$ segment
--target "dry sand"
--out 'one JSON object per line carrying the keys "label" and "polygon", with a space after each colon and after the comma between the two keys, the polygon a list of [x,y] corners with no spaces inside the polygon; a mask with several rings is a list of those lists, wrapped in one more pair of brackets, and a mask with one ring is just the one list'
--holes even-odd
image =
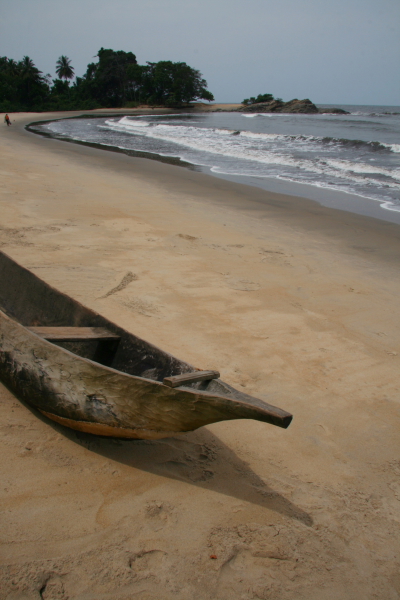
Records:
{"label": "dry sand", "polygon": [[[293,423],[287,431],[257,422],[235,421],[216,424],[179,437],[154,442],[113,440],[75,433],[49,422],[1,387],[1,600],[360,600],[394,600],[400,598],[399,284],[400,226],[325,208],[307,200],[286,197],[212,178],[198,172],[34,136],[21,125],[50,115],[12,115],[13,127],[1,127],[0,248],[54,286],[126,328],[198,367],[220,369],[224,381],[295,413]],[[134,274],[127,286],[118,286],[128,273]]]}

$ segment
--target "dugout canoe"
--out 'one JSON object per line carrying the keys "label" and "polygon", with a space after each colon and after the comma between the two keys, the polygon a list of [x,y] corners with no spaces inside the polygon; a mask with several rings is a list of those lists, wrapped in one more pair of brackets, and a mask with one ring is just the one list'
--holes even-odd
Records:
{"label": "dugout canoe", "polygon": [[252,419],[287,428],[292,420],[290,413],[241,392],[220,380],[218,371],[203,371],[173,356],[118,326],[65,294],[55,289],[5,254],[0,252],[0,379],[19,397],[37,409],[47,417],[72,429],[105,436],[145,439],[157,439],[192,430],[211,423],[236,419]]}

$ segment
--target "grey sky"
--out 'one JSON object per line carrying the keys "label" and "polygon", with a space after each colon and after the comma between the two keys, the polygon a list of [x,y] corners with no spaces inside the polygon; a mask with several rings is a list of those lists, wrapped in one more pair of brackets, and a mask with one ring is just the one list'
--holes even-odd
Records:
{"label": "grey sky", "polygon": [[217,102],[237,102],[246,97],[268,92],[286,100],[309,97],[315,103],[400,105],[400,0],[140,0],[0,0],[1,13],[0,34],[0,55],[18,60],[27,54],[41,71],[55,75],[55,62],[62,53],[69,57],[77,75],[82,75],[101,47],[134,52],[139,63],[162,60],[183,61],[202,72]]}

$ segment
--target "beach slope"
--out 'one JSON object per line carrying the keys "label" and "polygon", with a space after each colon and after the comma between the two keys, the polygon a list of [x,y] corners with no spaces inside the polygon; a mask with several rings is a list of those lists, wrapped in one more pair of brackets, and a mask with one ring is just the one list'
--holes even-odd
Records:
{"label": "beach slope", "polygon": [[399,367],[400,353],[399,284],[400,228],[396,224],[326,208],[304,198],[284,196],[214,178],[198,171],[36,136],[24,130],[24,125],[53,115],[19,115],[1,132],[0,249],[49,283],[126,329],[199,368],[220,370],[223,381],[295,414],[288,431],[257,422],[240,420],[215,424],[184,435],[157,441],[130,441],[107,439],[68,430],[47,420],[0,386],[1,507],[0,586],[4,600],[210,600],[255,599],[268,600],[395,599],[400,598],[399,557],[400,547]]}

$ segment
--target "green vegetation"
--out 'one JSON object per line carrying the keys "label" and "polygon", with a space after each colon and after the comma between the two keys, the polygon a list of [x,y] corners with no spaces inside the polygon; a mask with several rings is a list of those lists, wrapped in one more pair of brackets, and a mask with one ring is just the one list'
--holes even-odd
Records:
{"label": "green vegetation", "polygon": [[264,102],[270,102],[274,100],[274,96],[271,94],[260,94],[256,97],[251,97],[248,99],[244,99],[241,103],[246,106],[253,104]]}
{"label": "green vegetation", "polygon": [[56,72],[60,79],[64,79],[68,80],[73,79],[74,75],[74,69],[71,67],[70,60],[68,57],[62,55],[58,60],[56,64]]}
{"label": "green vegetation", "polygon": [[213,96],[206,88],[207,82],[202,77],[200,72],[192,68],[185,63],[181,62],[174,63],[170,61],[161,61],[157,63],[149,63],[144,67],[139,67],[138,73],[139,77],[137,81],[138,85],[136,93],[136,99],[140,101],[144,100],[151,104],[160,104],[170,106],[177,105],[190,102],[195,99],[215,100]]}
{"label": "green vegetation", "polygon": [[182,62],[161,61],[156,63],[148,62],[142,66],[137,64],[136,56],[131,52],[117,51],[101,48],[97,54],[98,62],[89,64],[84,77],[77,77],[71,85],[70,81],[74,78],[74,69],[68,56],[60,56],[56,63],[56,72],[59,78],[52,80],[50,75],[43,75],[28,56],[17,62],[6,57],[0,57],[0,112],[90,109],[102,107],[134,107],[141,103],[153,105],[178,106],[199,99],[214,101],[212,93],[207,90],[207,84],[200,72]]}

